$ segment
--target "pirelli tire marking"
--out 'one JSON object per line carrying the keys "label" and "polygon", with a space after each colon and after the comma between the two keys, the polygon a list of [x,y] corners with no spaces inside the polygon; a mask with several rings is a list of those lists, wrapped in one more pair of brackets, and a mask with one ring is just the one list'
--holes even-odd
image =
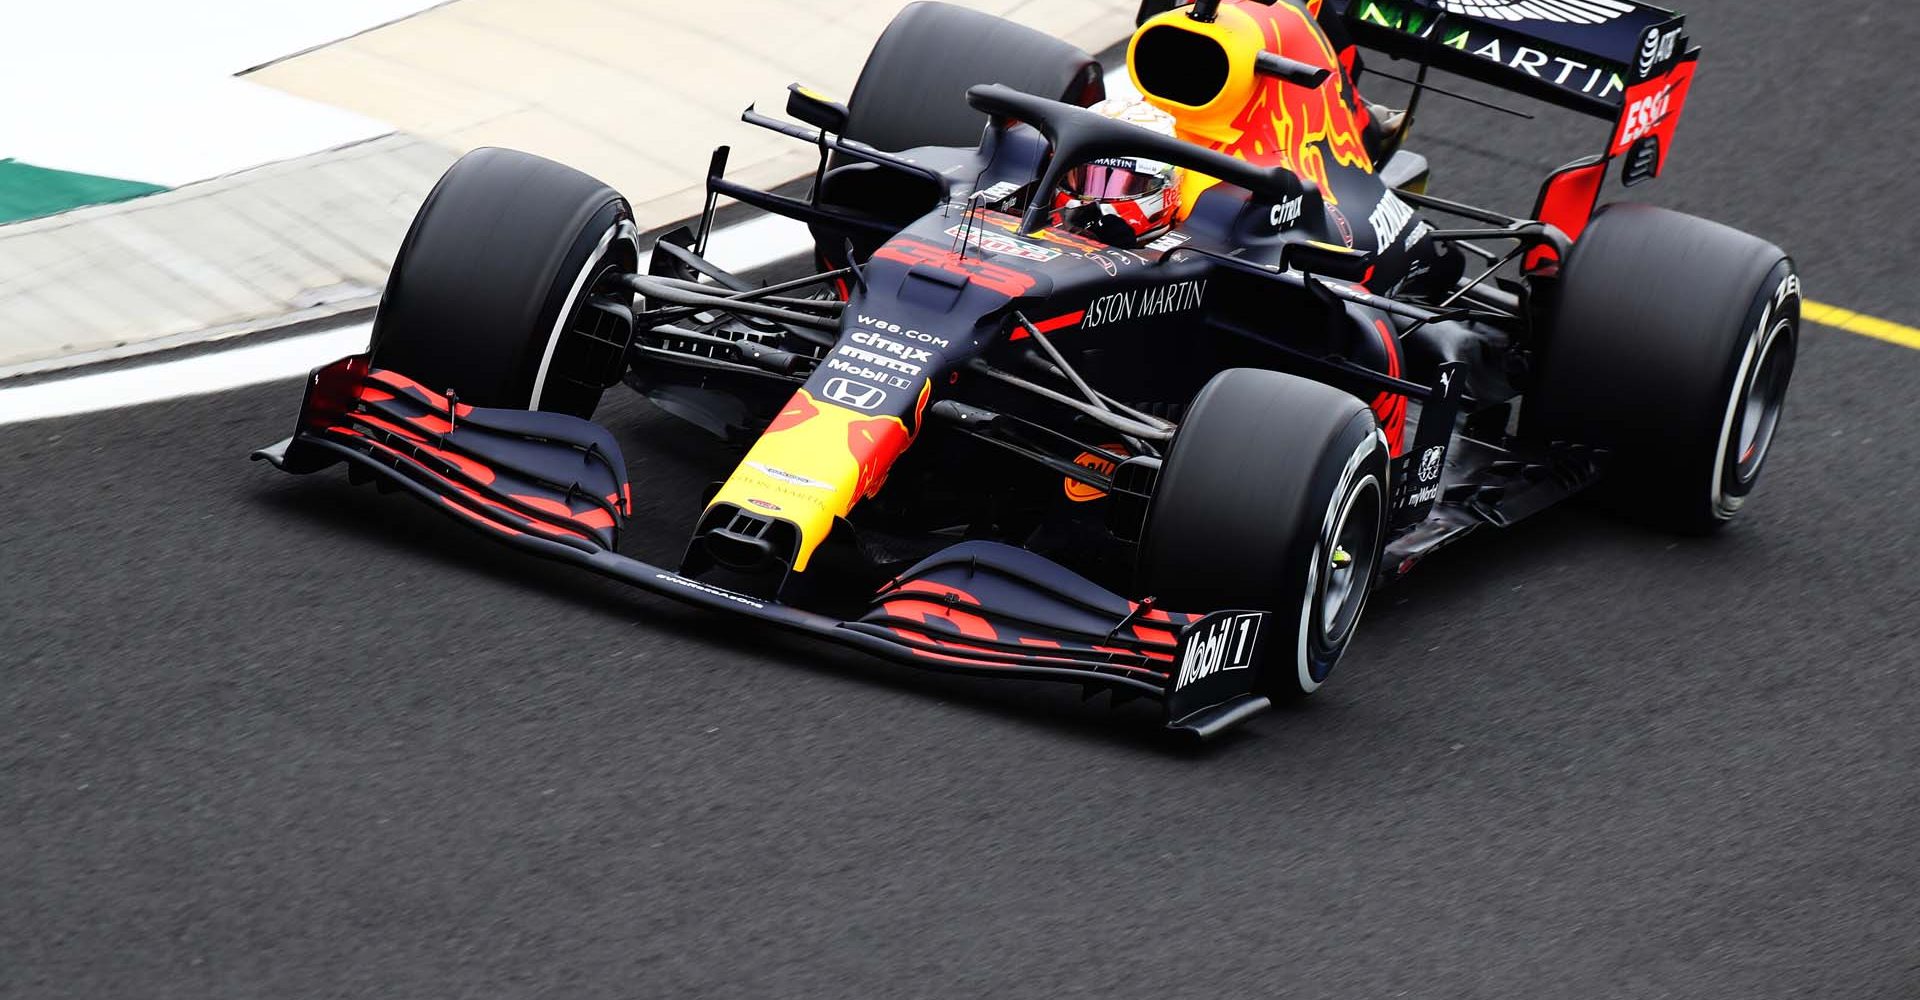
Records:
{"label": "pirelli tire marking", "polygon": [[1731,520],[1742,508],[1746,500],[1746,493],[1734,494],[1728,491],[1729,479],[1735,477],[1741,458],[1732,452],[1733,435],[1761,364],[1794,325],[1794,314],[1788,310],[1789,304],[1798,305],[1803,289],[1799,277],[1790,270],[1781,280],[1763,308],[1759,323],[1748,339],[1730,391],[1712,470],[1710,497],[1714,517],[1721,521]]}
{"label": "pirelli tire marking", "polygon": [[[1334,543],[1355,499],[1364,491],[1370,489],[1379,494],[1384,506],[1385,494],[1377,477],[1369,473],[1355,480],[1363,465],[1375,450],[1386,451],[1387,445],[1384,433],[1377,429],[1359,443],[1349,457],[1325,514],[1310,563],[1295,646],[1297,678],[1300,692],[1310,694],[1316,691],[1325,680],[1313,678],[1311,642],[1316,636],[1314,614],[1321,601],[1321,567],[1330,563]],[[1349,643],[1358,629],[1359,617],[1357,613],[1353,624],[1340,639]],[[1356,599],[1362,602],[1362,614],[1369,587],[1364,586]]]}

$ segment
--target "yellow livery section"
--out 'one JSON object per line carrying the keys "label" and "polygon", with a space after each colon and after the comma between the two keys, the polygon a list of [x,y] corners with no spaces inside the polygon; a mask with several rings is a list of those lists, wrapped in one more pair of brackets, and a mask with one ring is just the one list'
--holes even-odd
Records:
{"label": "yellow livery section", "polygon": [[[1158,15],[1142,26],[1128,44],[1128,68],[1134,84],[1146,100],[1174,116],[1179,137],[1262,166],[1284,166],[1317,185],[1328,205],[1339,204],[1328,174],[1335,169],[1374,171],[1354,111],[1355,101],[1336,53],[1307,10],[1286,2],[1270,6],[1228,1],[1213,22],[1194,21],[1183,8]],[[1256,71],[1256,59],[1265,51],[1333,72],[1320,87],[1305,87]],[[1182,185],[1182,217],[1215,179],[1193,176]]]}
{"label": "yellow livery section", "polygon": [[747,512],[792,523],[801,536],[792,569],[804,572],[812,556],[831,531],[835,518],[846,516],[856,504],[878,492],[892,464],[912,441],[932,385],[924,381],[913,411],[913,429],[899,417],[873,414],[817,399],[805,389],[798,390],[764,432],[709,505],[708,510],[725,503]]}

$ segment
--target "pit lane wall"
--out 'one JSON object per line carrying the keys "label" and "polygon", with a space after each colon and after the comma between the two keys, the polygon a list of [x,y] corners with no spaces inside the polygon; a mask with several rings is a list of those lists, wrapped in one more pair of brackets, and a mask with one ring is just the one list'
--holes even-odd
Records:
{"label": "pit lane wall", "polygon": [[[694,5],[638,0],[340,0],[300,5],[204,0],[183,7],[115,1],[103,5],[43,5],[12,26],[26,56],[0,68],[9,92],[46,94],[41,102],[14,102],[1,139],[0,201],[0,378],[371,309],[411,215],[439,173],[462,152],[483,145],[513,146],[575,164],[626,193],[644,225],[666,224],[698,212],[707,158],[719,143],[734,146],[731,175],[749,183],[773,186],[812,170],[809,150],[737,122],[748,103],[780,107],[787,83],[799,80],[843,96],[849,93],[868,47],[905,0],[843,0],[827,15],[812,0],[720,0]],[[1101,51],[1131,30],[1136,0],[958,0]]]}

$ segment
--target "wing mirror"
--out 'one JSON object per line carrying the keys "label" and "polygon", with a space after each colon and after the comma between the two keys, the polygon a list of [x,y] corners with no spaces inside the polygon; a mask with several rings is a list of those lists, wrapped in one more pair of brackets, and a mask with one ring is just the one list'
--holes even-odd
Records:
{"label": "wing mirror", "polygon": [[1345,281],[1359,281],[1364,277],[1371,264],[1371,255],[1355,249],[1313,241],[1288,243],[1282,250],[1281,267]]}
{"label": "wing mirror", "polygon": [[789,96],[786,111],[793,118],[834,135],[844,134],[850,114],[847,106],[798,83],[789,85]]}
{"label": "wing mirror", "polygon": [[1257,73],[1276,77],[1290,83],[1310,89],[1316,89],[1332,74],[1330,69],[1305,63],[1270,52],[1262,51],[1256,55],[1255,68]]}

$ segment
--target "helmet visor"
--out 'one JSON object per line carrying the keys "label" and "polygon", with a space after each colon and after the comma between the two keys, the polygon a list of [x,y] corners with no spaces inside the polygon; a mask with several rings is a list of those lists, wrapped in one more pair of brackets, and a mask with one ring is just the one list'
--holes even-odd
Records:
{"label": "helmet visor", "polygon": [[1076,168],[1068,173],[1067,188],[1078,198],[1092,200],[1111,200],[1137,198],[1154,193],[1163,187],[1165,180],[1161,176],[1129,168],[1098,163],[1091,163]]}

